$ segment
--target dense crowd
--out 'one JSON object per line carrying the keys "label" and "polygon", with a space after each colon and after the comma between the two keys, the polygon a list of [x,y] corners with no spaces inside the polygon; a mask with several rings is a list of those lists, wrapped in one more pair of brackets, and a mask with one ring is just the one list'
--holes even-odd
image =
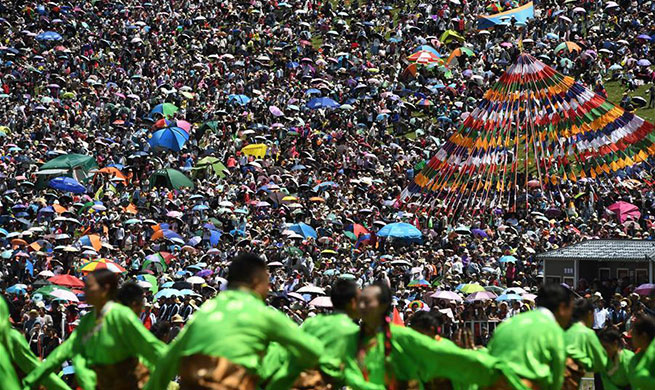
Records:
{"label": "dense crowd", "polygon": [[[228,262],[239,252],[256,252],[267,261],[271,276],[270,302],[298,323],[330,308],[330,286],[338,279],[354,280],[360,287],[382,278],[392,287],[397,321],[407,320],[414,312],[439,309],[444,318],[443,333],[461,342],[461,332],[472,321],[504,320],[532,307],[543,275],[535,254],[589,238],[617,237],[651,239],[655,236],[655,200],[649,168],[635,178],[611,177],[549,187],[549,196],[533,187],[527,209],[497,209],[491,214],[437,212],[413,199],[401,203],[398,195],[523,49],[602,95],[606,81],[619,80],[626,93],[645,83],[650,95],[637,100],[626,95],[618,103],[628,111],[655,103],[653,56],[655,2],[543,1],[535,3],[535,18],[523,24],[510,20],[489,30],[476,30],[476,16],[519,7],[524,1],[339,2],[303,1],[154,1],[36,2],[19,0],[0,4],[0,146],[1,150],[0,287],[9,304],[11,318],[38,357],[43,358],[71,334],[89,308],[82,291],[84,275],[99,267],[118,271],[125,282],[124,301],[134,307],[143,322],[160,340],[171,341],[202,303],[226,288]],[[636,315],[655,309],[655,300],[632,293],[637,285],[628,280],[581,281],[578,294],[594,299],[597,329],[612,325],[629,332]],[[451,62],[417,67],[409,73],[407,57],[420,45],[432,46],[445,60],[454,49],[465,48]],[[638,206],[637,218],[624,221],[606,209],[619,200]],[[418,230],[418,236],[383,236],[379,231],[394,222],[407,231]],[[485,344],[491,328],[477,329],[475,344]],[[564,40],[577,44],[556,50]],[[146,292],[142,303],[138,287]]]}

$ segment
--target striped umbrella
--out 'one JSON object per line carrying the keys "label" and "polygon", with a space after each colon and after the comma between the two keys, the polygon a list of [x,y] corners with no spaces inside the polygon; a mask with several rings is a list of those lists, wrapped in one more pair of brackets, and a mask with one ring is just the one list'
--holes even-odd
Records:
{"label": "striped umbrella", "polygon": [[82,273],[87,274],[96,270],[101,269],[107,269],[115,273],[122,273],[127,271],[123,267],[116,263],[110,260],[106,259],[101,259],[92,261],[83,265],[80,269]]}

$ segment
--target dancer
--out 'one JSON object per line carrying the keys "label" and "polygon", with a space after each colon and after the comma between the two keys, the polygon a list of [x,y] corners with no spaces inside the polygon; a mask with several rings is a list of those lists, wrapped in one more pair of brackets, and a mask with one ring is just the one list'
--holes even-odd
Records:
{"label": "dancer", "polygon": [[301,369],[314,366],[323,352],[323,346],[317,339],[301,332],[295,324],[283,314],[266,306],[264,302],[269,290],[269,275],[264,261],[255,254],[240,254],[230,264],[228,274],[228,291],[221,292],[218,296],[204,305],[171,345],[165,356],[161,360],[147,385],[148,390],[164,390],[172,378],[179,373],[181,389],[255,389],[259,381],[256,371],[261,362],[261,356],[270,343],[274,341],[285,347]]}
{"label": "dancer", "polygon": [[140,361],[144,361],[151,369],[162,353],[165,345],[145,329],[132,310],[114,301],[117,292],[118,276],[107,269],[100,269],[89,274],[86,279],[85,292],[87,302],[93,306],[93,310],[82,318],[79,325],[67,340],[53,351],[42,365],[30,373],[24,380],[24,385],[31,388],[43,377],[59,367],[65,360],[72,359],[78,384],[85,390],[127,390],[142,389],[147,379],[148,371]]}
{"label": "dancer", "polygon": [[499,325],[488,345],[489,354],[507,363],[516,374],[522,378],[525,386],[532,389],[547,390],[562,390],[566,359],[566,351],[564,341],[564,329],[570,322],[572,311],[572,293],[562,286],[555,284],[547,284],[540,289],[536,301],[538,309],[517,315]]}
{"label": "dancer", "polygon": [[632,333],[632,341],[633,347],[636,352],[630,362],[628,375],[630,382],[631,390],[650,390],[655,389],[655,318],[648,315],[643,315],[634,322]]}
{"label": "dancer", "polygon": [[599,333],[599,339],[607,354],[608,358],[608,365],[605,371],[601,372],[601,378],[604,390],[622,390],[628,388],[630,385],[628,374],[630,362],[635,353],[630,350],[622,348],[621,341],[621,335],[617,330],[609,328]]}

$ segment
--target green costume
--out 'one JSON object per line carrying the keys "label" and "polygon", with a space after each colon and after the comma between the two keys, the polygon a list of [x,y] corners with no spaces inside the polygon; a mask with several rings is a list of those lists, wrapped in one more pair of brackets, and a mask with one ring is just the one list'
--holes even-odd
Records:
{"label": "green costume", "polygon": [[552,312],[543,308],[519,314],[500,324],[495,331],[493,336],[488,345],[489,354],[498,358],[508,364],[514,373],[521,377],[535,382],[541,390],[558,390],[562,389],[566,359],[566,353],[564,341],[564,331],[556,321]]}
{"label": "green costume", "polygon": [[629,386],[629,368],[630,362],[635,353],[629,350],[620,349],[613,360],[609,360],[607,369],[601,373],[601,377],[604,389],[605,390],[622,390]]}
{"label": "green costume", "polygon": [[65,360],[72,359],[78,384],[85,390],[94,390],[96,386],[96,374],[91,368],[95,366],[113,365],[134,357],[139,357],[151,371],[164,350],[165,344],[157,339],[142,324],[131,309],[113,302],[108,302],[103,308],[98,319],[95,309],[81,319],[79,325],[66,341],[53,351],[45,362],[38,368],[30,373],[24,380],[25,386],[30,387],[39,381],[43,376],[60,367]]}
{"label": "green costume", "polygon": [[[10,328],[7,339],[7,348],[11,360],[14,364],[17,367],[26,375],[36,369],[42,363],[34,354],[30,348],[24,336],[18,331]],[[70,387],[59,377],[53,373],[44,378],[40,383],[42,384],[49,390],[70,390]]]}
{"label": "green costume", "polygon": [[10,329],[9,316],[9,310],[6,303],[3,298],[0,297],[0,377],[3,390],[21,390],[20,382],[10,359],[10,354],[8,350],[8,345],[7,340]]}
{"label": "green costume", "polygon": [[[351,379],[359,380],[362,376],[369,382],[378,385],[388,385],[394,381],[407,381],[416,380],[423,384],[435,378],[445,378],[462,385],[470,385],[489,386],[495,383],[504,373],[508,380],[515,388],[520,389],[519,378],[513,375],[506,365],[501,361],[485,353],[459,348],[453,342],[437,341],[411,329],[390,325],[390,351],[388,355],[385,351],[385,332],[378,332],[374,337],[365,337],[359,342],[360,333],[355,336],[358,340],[357,345],[365,346],[363,357],[358,350],[356,372],[352,370],[350,365],[346,367],[346,384],[355,388]],[[476,373],[473,375],[462,375],[463,372]]]}
{"label": "green costume", "polygon": [[576,322],[570,328],[565,331],[566,355],[582,366],[585,371],[599,373],[604,371],[608,363],[607,353],[600,342],[594,331],[581,322]]}
{"label": "green costume", "polygon": [[170,381],[178,372],[181,357],[199,354],[224,358],[235,364],[240,365],[252,373],[256,373],[268,344],[274,341],[279,343],[289,350],[292,356],[305,367],[313,367],[323,353],[323,345],[315,338],[305,334],[287,317],[282,313],[270,308],[251,291],[229,290],[220,293],[217,297],[207,302],[195,315],[192,321],[187,325],[170,346],[166,354],[158,363],[146,387],[147,390],[156,390],[165,389]]}
{"label": "green costume", "polygon": [[650,390],[655,389],[655,339],[645,351],[640,352],[634,355],[630,362],[628,375],[632,389],[630,390]]}

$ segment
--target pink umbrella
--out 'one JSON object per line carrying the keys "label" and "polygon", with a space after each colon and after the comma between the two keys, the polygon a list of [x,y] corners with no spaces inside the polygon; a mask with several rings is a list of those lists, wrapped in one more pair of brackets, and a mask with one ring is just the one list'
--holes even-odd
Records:
{"label": "pink umbrella", "polygon": [[637,220],[642,216],[637,206],[624,201],[620,201],[615,203],[608,207],[608,210],[614,213],[617,217],[620,223],[624,223],[628,219],[632,219]]}
{"label": "pink umbrella", "polygon": [[481,291],[470,294],[466,299],[467,302],[482,301],[491,300],[497,298],[497,295],[490,291]]}
{"label": "pink umbrella", "polygon": [[457,293],[449,291],[438,291],[430,296],[430,297],[438,299],[445,299],[445,300],[461,302],[463,301],[462,299]]}
{"label": "pink umbrella", "polygon": [[177,120],[176,122],[176,126],[181,128],[185,130],[188,134],[190,131],[192,126],[191,123],[188,122],[183,120]]}
{"label": "pink umbrella", "polygon": [[315,298],[309,302],[309,305],[316,307],[330,308],[334,306],[333,305],[331,301],[331,298],[326,296],[321,296]]}
{"label": "pink umbrella", "polygon": [[284,113],[276,106],[270,106],[269,109],[270,112],[276,117],[284,116]]}
{"label": "pink umbrella", "polygon": [[634,292],[640,295],[647,296],[652,295],[655,291],[655,284],[642,284],[636,288]]}
{"label": "pink umbrella", "polygon": [[54,289],[53,291],[49,293],[50,296],[72,302],[79,302],[79,300],[73,292],[61,289]]}
{"label": "pink umbrella", "polygon": [[524,301],[528,301],[535,302],[537,295],[533,294],[525,294],[521,296]]}

